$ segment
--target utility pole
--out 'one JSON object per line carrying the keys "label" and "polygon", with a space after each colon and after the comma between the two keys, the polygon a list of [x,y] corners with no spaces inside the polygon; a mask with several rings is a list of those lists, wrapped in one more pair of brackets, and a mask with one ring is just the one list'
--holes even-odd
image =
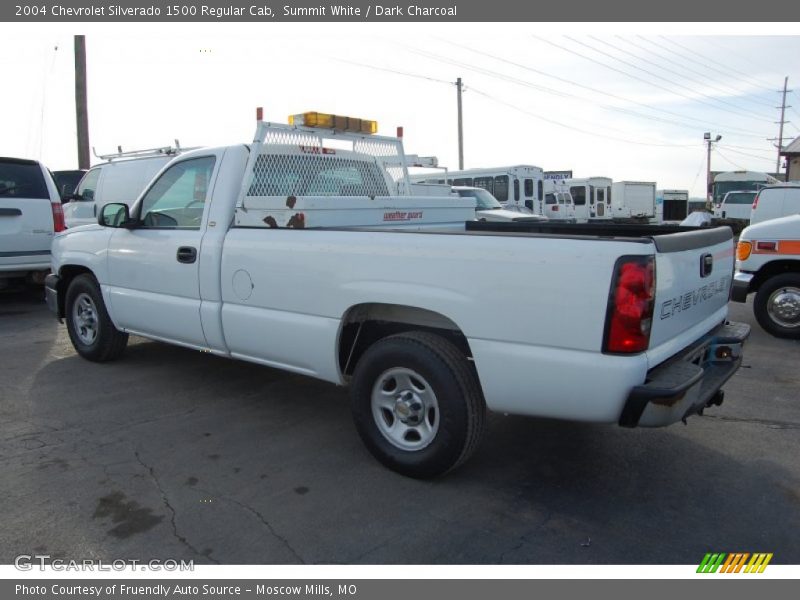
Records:
{"label": "utility pole", "polygon": [[75,72],[75,94],[77,129],[78,169],[89,169],[90,165],[88,123],[87,88],[85,35],[74,35]]}
{"label": "utility pole", "polygon": [[713,141],[710,132],[704,132],[704,139],[707,145],[707,179],[706,208],[713,211],[713,182],[711,176],[711,154],[712,144],[721,140],[722,136],[717,134],[716,137]]}
{"label": "utility pole", "polygon": [[463,145],[463,125],[462,102],[462,80],[459,76],[456,81],[457,93],[458,130],[458,146],[459,166],[459,170],[464,170]]}
{"label": "utility pole", "polygon": [[783,141],[783,131],[785,120],[786,98],[788,82],[788,75],[785,78],[782,96],[781,113],[781,118],[779,124],[779,135],[777,140],[778,142],[777,147],[778,151],[776,165],[776,174],[780,173],[780,164]]}

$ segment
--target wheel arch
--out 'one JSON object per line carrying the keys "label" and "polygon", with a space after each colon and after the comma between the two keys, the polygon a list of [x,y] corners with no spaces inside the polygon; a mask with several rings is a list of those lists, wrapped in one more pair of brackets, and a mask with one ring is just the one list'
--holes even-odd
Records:
{"label": "wheel arch", "polygon": [[751,292],[757,292],[760,287],[768,280],[775,276],[787,273],[800,273],[800,260],[796,259],[773,260],[763,266],[755,274],[750,286]]}
{"label": "wheel arch", "polygon": [[338,368],[344,377],[349,377],[353,372],[358,361],[366,350],[376,342],[389,336],[408,331],[418,330],[436,333],[449,340],[467,357],[471,357],[472,353],[466,336],[461,329],[452,319],[438,312],[415,306],[385,303],[362,303],[350,307],[343,315],[337,343]]}
{"label": "wheel arch", "polygon": [[64,319],[66,312],[65,308],[66,300],[66,294],[70,284],[77,276],[84,274],[89,274],[96,277],[92,270],[85,266],[73,264],[68,264],[61,267],[58,273],[59,278],[57,285],[58,316]]}

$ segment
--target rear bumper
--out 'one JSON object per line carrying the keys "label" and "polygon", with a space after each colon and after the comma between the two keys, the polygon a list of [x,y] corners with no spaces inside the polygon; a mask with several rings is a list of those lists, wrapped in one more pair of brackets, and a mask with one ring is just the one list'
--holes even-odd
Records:
{"label": "rear bumper", "polygon": [[63,316],[59,308],[58,293],[59,276],[51,273],[45,277],[45,297],[48,308],[54,313],[56,317],[60,319]]}
{"label": "rear bumper", "polygon": [[750,285],[754,275],[754,274],[737,271],[734,276],[733,280],[731,296],[731,300],[742,303],[746,302],[747,295],[750,293]]}
{"label": "rear bumper", "polygon": [[723,395],[721,388],[740,366],[742,359],[742,347],[750,332],[749,325],[742,323],[729,323],[714,330],[697,343],[678,355],[648,372],[646,383],[631,390],[619,420],[620,426],[631,427],[641,426],[652,427],[668,425],[693,414],[700,413],[708,406],[722,403]]}

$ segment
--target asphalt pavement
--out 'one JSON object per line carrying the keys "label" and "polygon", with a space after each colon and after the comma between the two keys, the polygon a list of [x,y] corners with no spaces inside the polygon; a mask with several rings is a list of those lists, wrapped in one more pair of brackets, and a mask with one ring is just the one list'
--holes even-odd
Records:
{"label": "asphalt pavement", "polygon": [[0,496],[4,520],[0,533],[0,563],[11,563],[19,554],[44,554],[67,560],[192,559],[198,564],[472,564],[698,564],[706,552],[773,552],[773,563],[800,563],[800,342],[774,339],[757,326],[750,305],[731,304],[731,319],[752,324],[744,365],[727,385],[725,403],[683,424],[651,430],[491,415],[488,434],[475,456],[457,471],[434,481],[414,481],[384,469],[363,447],[351,422],[346,390],[304,377],[134,337],[120,361],[96,365],[75,355],[65,329],[47,311],[39,288],[0,291]]}

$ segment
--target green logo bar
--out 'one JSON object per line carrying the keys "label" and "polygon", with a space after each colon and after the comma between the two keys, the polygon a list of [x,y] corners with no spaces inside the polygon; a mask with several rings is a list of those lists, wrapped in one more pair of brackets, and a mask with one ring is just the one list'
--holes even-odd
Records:
{"label": "green logo bar", "polygon": [[704,557],[697,569],[696,573],[715,573],[724,560],[727,555],[724,553],[707,553]]}

